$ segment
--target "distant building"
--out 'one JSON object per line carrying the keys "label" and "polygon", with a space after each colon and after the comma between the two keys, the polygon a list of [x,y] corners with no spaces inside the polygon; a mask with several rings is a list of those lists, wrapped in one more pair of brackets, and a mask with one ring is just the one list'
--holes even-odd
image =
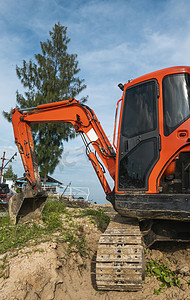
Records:
{"label": "distant building", "polygon": [[[48,175],[46,177],[45,186],[44,183],[44,178],[41,178],[41,181],[42,189],[45,189],[47,192],[52,193],[57,193],[57,189],[55,189],[61,185],[63,184],[59,181],[55,179]],[[23,184],[24,186],[27,182],[25,178],[23,177],[19,177],[21,178],[16,179],[14,184],[15,186],[15,191],[17,188],[21,188],[22,190]]]}
{"label": "distant building", "polygon": [[5,181],[5,183],[9,185],[9,189],[14,188],[15,183],[15,179],[7,178],[3,181]]}

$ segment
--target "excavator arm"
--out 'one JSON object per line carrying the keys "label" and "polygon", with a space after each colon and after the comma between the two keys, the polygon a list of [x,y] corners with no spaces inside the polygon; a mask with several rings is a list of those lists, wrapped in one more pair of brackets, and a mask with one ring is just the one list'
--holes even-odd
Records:
{"label": "excavator arm", "polygon": [[[115,153],[94,112],[87,106],[72,98],[68,100],[52,103],[40,105],[31,110],[25,110],[13,109],[12,114],[12,121],[16,143],[21,156],[25,172],[25,176],[29,184],[31,190],[36,191],[36,193],[40,193],[41,189],[41,185],[35,153],[33,139],[31,129],[31,123],[71,123],[77,132],[81,134],[84,143],[86,147],[86,153],[93,166],[93,167],[107,196],[111,191],[111,190],[105,176],[104,165],[113,179],[115,176]],[[91,151],[91,146],[94,148],[95,152]],[[102,163],[98,160],[101,159]]]}

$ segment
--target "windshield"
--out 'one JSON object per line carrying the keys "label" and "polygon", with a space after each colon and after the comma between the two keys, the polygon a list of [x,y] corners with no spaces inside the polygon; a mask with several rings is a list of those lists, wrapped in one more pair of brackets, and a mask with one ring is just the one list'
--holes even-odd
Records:
{"label": "windshield", "polygon": [[150,81],[127,89],[125,95],[122,122],[121,130],[121,134],[126,137],[129,138],[155,130],[156,126],[156,81]]}
{"label": "windshield", "polygon": [[164,131],[165,137],[169,135],[181,124],[190,116],[190,74],[176,74],[167,76],[163,79],[163,103],[164,125]]}

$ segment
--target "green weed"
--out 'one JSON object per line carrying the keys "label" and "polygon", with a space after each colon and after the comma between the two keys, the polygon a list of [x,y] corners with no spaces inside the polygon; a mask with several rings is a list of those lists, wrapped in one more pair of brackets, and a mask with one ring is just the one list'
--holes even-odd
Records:
{"label": "green weed", "polygon": [[[72,220],[72,213],[68,212],[66,208],[65,204],[59,201],[48,200],[43,211],[42,216],[43,223],[41,224],[36,223],[24,224],[11,225],[9,218],[5,217],[0,218],[0,254],[8,251],[12,251],[15,249],[20,249],[27,245],[35,245],[45,241],[52,240],[60,241],[65,243],[67,254],[69,254],[73,251],[79,252],[81,256],[89,255],[89,250],[87,246],[85,241],[85,237],[82,233],[79,227]],[[64,228],[62,220],[63,214],[68,221],[68,228]]]}
{"label": "green weed", "polygon": [[7,216],[0,217],[0,227],[6,226],[10,225],[11,222],[10,221],[9,215],[5,215]]}
{"label": "green weed", "polygon": [[181,287],[181,283],[175,271],[172,271],[167,263],[160,260],[154,260],[150,259],[146,264],[145,268],[146,274],[146,276],[156,276],[158,281],[160,282],[160,285],[158,289],[154,289],[154,294],[159,294],[168,288],[172,287],[173,285],[178,287],[180,288]]}
{"label": "green weed", "polygon": [[5,256],[1,259],[0,260],[0,278],[4,277],[2,278],[4,278],[8,277],[6,275],[6,270],[8,266],[7,255],[3,255]]}
{"label": "green weed", "polygon": [[59,214],[65,213],[67,211],[66,208],[65,204],[62,202],[55,200],[47,200],[45,207],[44,207],[42,215],[45,216],[50,213],[54,213],[52,212]]}
{"label": "green weed", "polygon": [[66,246],[65,247],[67,254],[69,255],[73,252],[79,252],[82,257],[83,257],[89,254],[90,250],[87,246],[86,242],[85,241],[85,235],[81,233],[80,232],[76,227],[75,230],[66,230],[63,236],[61,237],[59,237],[59,241],[60,241],[64,242]]}
{"label": "green weed", "polygon": [[12,226],[10,225],[4,226],[0,228],[0,254],[10,250],[10,251],[16,248],[19,248],[27,244],[28,241],[34,239],[34,240],[38,239],[41,235],[45,233],[44,229],[38,225],[34,223],[34,224],[27,225],[25,224]]}
{"label": "green weed", "polygon": [[[103,228],[103,224],[104,222],[107,226],[109,224],[110,220],[109,216],[106,215],[104,209],[100,209],[96,210],[89,208],[85,208],[87,209],[80,210],[78,214],[74,217],[83,217],[87,216],[91,222],[92,223],[94,224],[97,219],[97,224],[99,228]],[[93,219],[92,220],[92,215],[95,218]]]}
{"label": "green weed", "polygon": [[62,228],[62,223],[61,216],[55,212],[51,212],[47,213],[47,214],[43,216],[43,220],[46,226],[46,230],[50,233],[51,232],[55,232],[53,231],[58,230]]}

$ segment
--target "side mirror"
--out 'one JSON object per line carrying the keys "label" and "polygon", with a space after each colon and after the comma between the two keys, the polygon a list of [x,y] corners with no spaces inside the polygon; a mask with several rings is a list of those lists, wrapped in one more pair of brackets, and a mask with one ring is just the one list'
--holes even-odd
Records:
{"label": "side mirror", "polygon": [[123,92],[124,89],[124,85],[121,83],[119,83],[118,86]]}

